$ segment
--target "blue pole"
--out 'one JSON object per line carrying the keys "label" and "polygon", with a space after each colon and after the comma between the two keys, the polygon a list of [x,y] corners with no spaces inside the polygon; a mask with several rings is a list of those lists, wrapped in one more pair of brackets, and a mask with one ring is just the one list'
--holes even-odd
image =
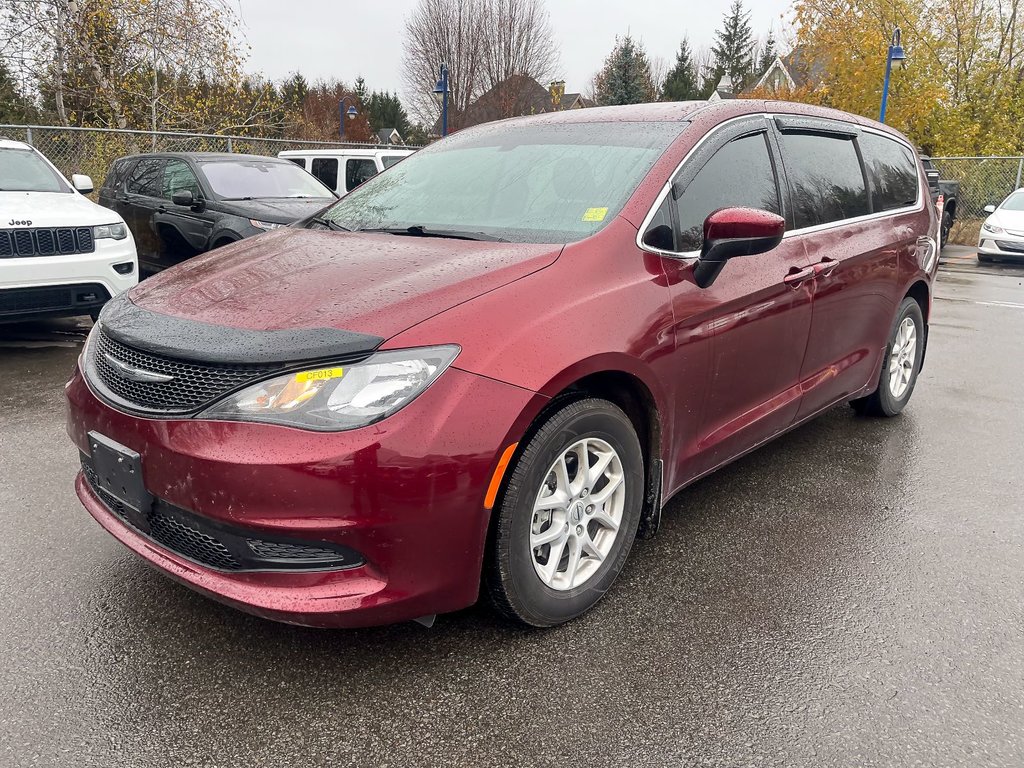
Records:
{"label": "blue pole", "polygon": [[448,93],[449,89],[448,82],[448,69],[446,65],[442,65],[441,76],[443,90],[442,109],[442,137],[447,136],[448,130]]}
{"label": "blue pole", "polygon": [[885,118],[891,71],[893,50],[893,45],[890,45],[888,51],[885,75],[884,80],[879,122],[885,123]]}

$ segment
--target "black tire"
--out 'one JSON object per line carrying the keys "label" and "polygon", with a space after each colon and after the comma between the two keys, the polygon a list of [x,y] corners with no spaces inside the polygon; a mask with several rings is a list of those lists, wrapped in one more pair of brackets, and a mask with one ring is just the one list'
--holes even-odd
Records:
{"label": "black tire", "polygon": [[[926,337],[923,315],[920,306],[915,299],[908,296],[902,301],[885,350],[881,372],[876,389],[869,395],[851,402],[852,407],[861,415],[891,417],[900,413],[909,401],[913,393],[921,367]],[[915,326],[917,340],[914,353],[914,361],[910,379],[906,389],[901,396],[896,397],[891,390],[889,375],[889,361],[898,330],[906,318],[911,318]]]}
{"label": "black tire", "polygon": [[949,236],[953,223],[953,214],[948,210],[944,210],[940,224],[940,250],[945,248],[948,241]]}
{"label": "black tire", "polygon": [[[496,609],[508,619],[530,626],[548,627],[564,623],[586,612],[604,596],[620,572],[634,541],[640,517],[644,490],[644,466],[640,444],[632,424],[624,412],[610,402],[597,399],[586,399],[567,404],[551,414],[520,451],[497,504],[492,546],[485,575],[485,585]],[[587,437],[599,438],[609,444],[620,457],[625,485],[625,500],[620,527],[608,553],[592,576],[581,586],[561,591],[546,585],[535,570],[530,541],[534,502],[550,468],[563,453],[577,441]]]}
{"label": "black tire", "polygon": [[977,259],[979,263],[990,263],[993,261],[993,257],[984,254],[978,253],[977,255]]}

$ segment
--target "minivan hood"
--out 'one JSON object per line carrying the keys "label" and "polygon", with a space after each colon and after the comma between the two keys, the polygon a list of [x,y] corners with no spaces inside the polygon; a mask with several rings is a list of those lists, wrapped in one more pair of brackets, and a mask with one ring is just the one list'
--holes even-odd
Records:
{"label": "minivan hood", "polygon": [[[436,314],[554,263],[562,245],[501,243],[363,233],[346,233],[287,228],[222,247],[162,272],[142,282],[128,294],[133,303],[146,310],[216,325],[262,331],[287,329],[334,328],[388,338]],[[459,341],[445,338],[437,343]]]}
{"label": "minivan hood", "polygon": [[225,211],[242,216],[272,223],[289,224],[312,215],[337,200],[333,197],[327,198],[282,198],[243,200],[231,200],[221,201],[220,205]]}
{"label": "minivan hood", "polygon": [[[122,222],[122,218],[115,212],[94,203],[78,193],[0,191],[0,229],[92,226]],[[29,224],[12,224],[11,221],[24,222],[32,222]]]}

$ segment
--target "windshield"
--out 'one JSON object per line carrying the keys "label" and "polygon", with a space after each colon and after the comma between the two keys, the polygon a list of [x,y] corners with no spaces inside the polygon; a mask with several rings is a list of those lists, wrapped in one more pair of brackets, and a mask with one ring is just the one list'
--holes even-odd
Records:
{"label": "windshield", "polygon": [[556,124],[519,124],[512,122],[465,130],[406,158],[387,172],[366,182],[327,211],[322,217],[346,229],[452,233],[516,242],[557,243],[576,241],[596,232],[615,216],[657,159],[686,126],[681,122],[636,122]]}
{"label": "windshield", "polygon": [[1005,210],[1016,211],[1024,211],[1024,189],[1013,193],[1001,204],[1000,208]]}
{"label": "windshield", "polygon": [[60,177],[36,152],[26,149],[2,148],[0,152],[0,191],[53,192],[71,192],[69,188]]}
{"label": "windshield", "polygon": [[293,163],[284,161],[233,160],[229,161],[203,162],[199,166],[206,177],[213,192],[222,199],[233,200],[271,198],[333,198],[332,193],[316,179]]}

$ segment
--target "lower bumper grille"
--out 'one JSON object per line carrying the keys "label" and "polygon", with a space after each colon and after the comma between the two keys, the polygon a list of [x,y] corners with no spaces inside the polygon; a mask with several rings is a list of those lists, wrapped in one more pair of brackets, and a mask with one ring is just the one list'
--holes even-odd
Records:
{"label": "lower bumper grille", "polygon": [[0,314],[30,314],[40,312],[55,312],[80,310],[84,313],[90,310],[99,308],[111,297],[103,286],[98,284],[74,285],[0,289]]}
{"label": "lower bumper grille", "polygon": [[313,542],[275,537],[217,523],[158,499],[150,510],[140,513],[128,507],[99,485],[98,478],[87,457],[82,457],[82,470],[90,489],[106,508],[135,530],[165,549],[206,567],[222,571],[283,570],[337,570],[364,565],[363,557],[350,548],[327,542]]}
{"label": "lower bumper grille", "polygon": [[1018,253],[1024,253],[1024,242],[996,241],[996,245],[1000,250]]}

